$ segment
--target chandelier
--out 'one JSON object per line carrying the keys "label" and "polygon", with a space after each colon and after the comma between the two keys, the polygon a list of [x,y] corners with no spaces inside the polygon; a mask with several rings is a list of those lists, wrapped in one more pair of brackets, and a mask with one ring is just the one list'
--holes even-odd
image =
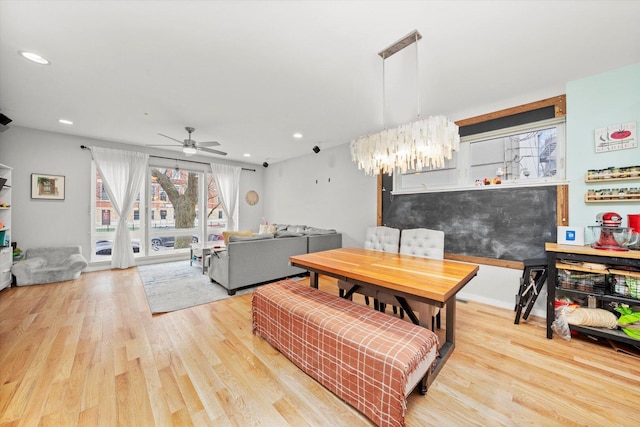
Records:
{"label": "chandelier", "polygon": [[[391,175],[396,168],[402,173],[412,170],[432,169],[445,167],[445,160],[452,158],[453,151],[458,151],[460,138],[457,125],[442,115],[419,119],[419,90],[416,89],[418,100],[418,121],[401,125],[395,128],[385,129],[377,133],[359,137],[351,141],[351,153],[353,162],[368,175],[376,175],[381,172]],[[383,127],[384,123],[385,102],[384,95],[384,60],[411,44],[416,43],[416,67],[418,67],[417,48],[417,42],[421,37],[420,33],[416,30],[379,53],[383,60]],[[418,77],[415,81],[419,81],[419,72],[417,72]]]}

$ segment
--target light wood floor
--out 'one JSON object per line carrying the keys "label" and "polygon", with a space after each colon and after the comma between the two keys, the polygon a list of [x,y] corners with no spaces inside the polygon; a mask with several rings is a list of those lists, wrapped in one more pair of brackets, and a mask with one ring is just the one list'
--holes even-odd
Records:
{"label": "light wood floor", "polygon": [[[251,331],[250,294],[168,314],[151,316],[137,271],[133,269],[86,273],[77,281],[7,289],[0,293],[0,426],[34,425],[149,426],[189,425],[242,426],[371,426],[368,420],[311,379]],[[640,397],[640,360],[614,352],[611,348],[586,340],[546,339],[542,319],[530,318],[528,323],[513,325],[514,312],[474,303],[458,303],[457,347],[425,397],[413,392],[408,401],[407,426],[552,426],[556,425],[627,426],[637,422]],[[321,281],[321,288],[337,294],[335,282],[328,279]]]}

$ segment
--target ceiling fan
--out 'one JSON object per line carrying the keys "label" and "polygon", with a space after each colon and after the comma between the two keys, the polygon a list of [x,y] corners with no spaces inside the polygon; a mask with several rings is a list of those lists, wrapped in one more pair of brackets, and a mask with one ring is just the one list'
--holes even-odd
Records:
{"label": "ceiling fan", "polygon": [[[188,133],[188,138],[182,141],[166,135],[159,133],[159,135],[175,141],[181,145],[183,153],[189,156],[195,154],[200,151],[226,156],[228,153],[217,150],[208,147],[214,146],[218,146],[221,144],[216,141],[201,142],[197,142],[191,138],[191,134],[196,130],[192,127],[185,127],[185,129]],[[161,147],[167,145],[147,145],[150,146],[156,146]]]}

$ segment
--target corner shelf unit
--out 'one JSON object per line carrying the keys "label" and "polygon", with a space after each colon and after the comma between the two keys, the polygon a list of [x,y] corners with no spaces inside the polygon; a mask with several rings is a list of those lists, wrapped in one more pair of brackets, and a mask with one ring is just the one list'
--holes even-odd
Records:
{"label": "corner shelf unit", "polygon": [[11,196],[12,168],[6,165],[0,164],[0,177],[7,180],[0,190],[0,219],[3,225],[0,231],[0,290],[11,286],[12,281],[11,268],[13,261],[13,253],[11,245]]}
{"label": "corner shelf unit", "polygon": [[[551,326],[555,318],[555,305],[556,293],[561,293],[581,299],[581,298],[594,297],[600,305],[612,302],[624,303],[634,307],[640,305],[640,300],[620,295],[610,292],[605,288],[594,288],[589,290],[569,289],[558,286],[558,270],[568,270],[587,273],[604,274],[610,274],[619,270],[623,272],[625,267],[631,267],[640,270],[640,251],[611,251],[594,249],[588,246],[582,246],[562,245],[554,243],[546,243],[545,248],[547,255],[548,268],[547,289],[547,338],[552,340],[553,334]],[[640,346],[640,340],[636,340],[628,336],[621,330],[614,330],[584,326],[569,325],[570,329],[594,337],[603,338],[636,346]],[[608,268],[588,268],[575,264],[581,262],[603,264]]]}

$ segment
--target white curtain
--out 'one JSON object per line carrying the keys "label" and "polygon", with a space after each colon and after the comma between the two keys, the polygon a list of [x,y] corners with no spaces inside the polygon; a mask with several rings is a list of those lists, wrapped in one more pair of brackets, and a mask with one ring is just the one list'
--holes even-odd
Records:
{"label": "white curtain", "polygon": [[126,268],[136,265],[127,222],[127,218],[132,210],[142,184],[150,155],[143,153],[95,147],[91,147],[92,155],[112,205],[119,217],[112,247],[112,255],[111,268]]}
{"label": "white curtain", "polygon": [[226,216],[228,220],[227,229],[230,231],[237,231],[237,227],[239,215],[239,188],[241,168],[239,167],[223,164],[210,163],[218,192],[218,197]]}

